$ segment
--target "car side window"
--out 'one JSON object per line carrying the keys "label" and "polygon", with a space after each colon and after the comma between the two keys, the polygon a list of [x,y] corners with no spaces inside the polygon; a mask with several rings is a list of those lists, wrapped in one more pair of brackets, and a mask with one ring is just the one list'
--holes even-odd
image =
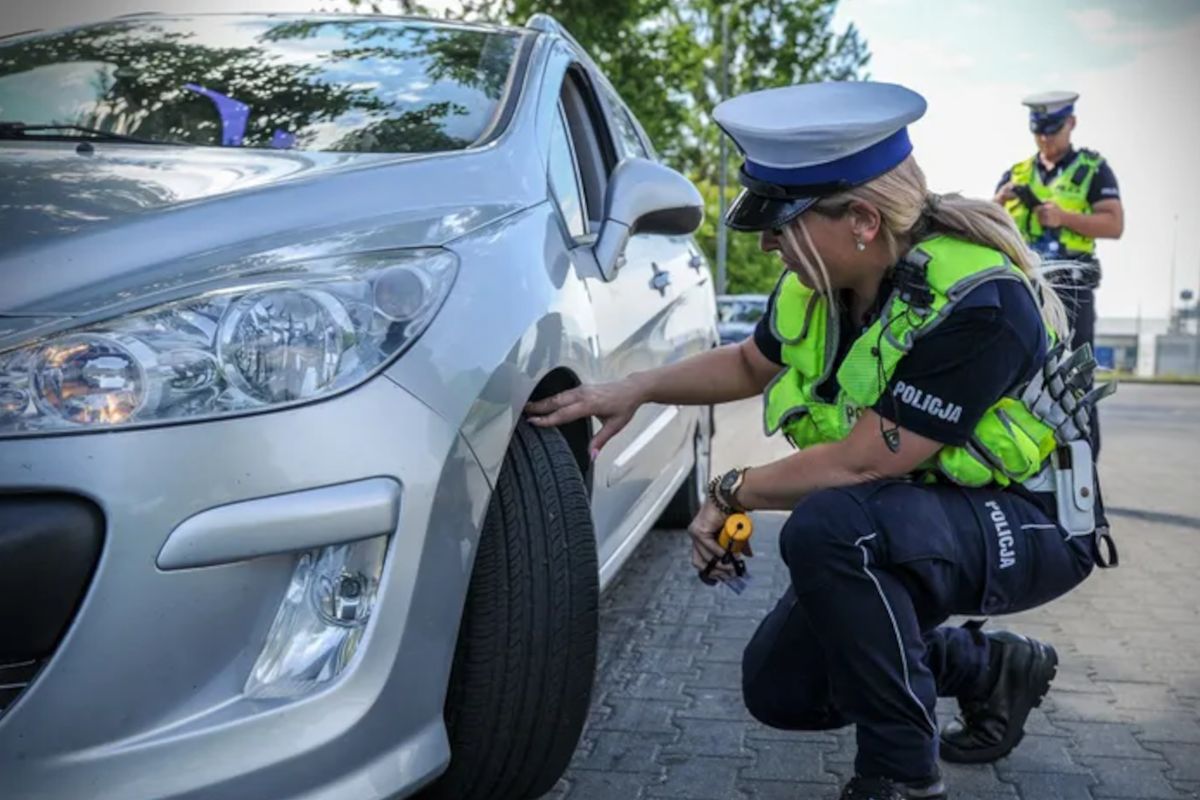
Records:
{"label": "car side window", "polygon": [[651,158],[639,134],[636,126],[622,102],[612,93],[606,92],[617,150],[620,158]]}
{"label": "car side window", "polygon": [[555,116],[549,151],[549,178],[552,190],[571,237],[583,237],[587,232],[583,203],[583,196],[575,156],[562,111],[561,106]]}
{"label": "car side window", "polygon": [[619,158],[609,133],[604,111],[600,105],[585,70],[576,66],[568,70],[563,83],[560,99],[570,140],[572,144],[582,184],[584,214],[591,231],[597,230],[603,219],[608,180]]}
{"label": "car side window", "polygon": [[618,108],[614,116],[615,125],[618,135],[618,145],[622,149],[624,157],[650,158],[651,157],[637,132],[636,128],[625,108]]}

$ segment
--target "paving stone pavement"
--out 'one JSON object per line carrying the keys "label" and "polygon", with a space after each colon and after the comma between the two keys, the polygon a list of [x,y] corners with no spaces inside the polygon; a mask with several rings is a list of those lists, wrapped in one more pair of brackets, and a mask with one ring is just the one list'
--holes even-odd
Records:
{"label": "paving stone pavement", "polygon": [[[1200,485],[1195,468],[1200,440],[1200,389],[1125,385],[1105,410],[1104,486],[1119,536],[1122,567],[1094,574],[1080,589],[1042,608],[991,622],[1053,642],[1061,657],[1060,673],[1046,702],[1031,715],[1023,745],[998,764],[969,767],[943,765],[952,798],[987,800],[1128,800],[1200,798]],[[740,700],[740,652],[758,623],[786,587],[787,577],[774,544],[784,514],[759,514],[752,586],[742,595],[701,585],[686,562],[686,533],[654,530],[602,599],[600,664],[589,721],[568,773],[550,796],[559,800],[742,800],[823,800],[835,798],[853,768],[853,732],[798,734],[771,730],[750,719]],[[759,433],[756,402],[720,409],[714,466],[762,462],[786,451]],[[953,716],[954,701],[941,701],[938,712],[943,721]]]}

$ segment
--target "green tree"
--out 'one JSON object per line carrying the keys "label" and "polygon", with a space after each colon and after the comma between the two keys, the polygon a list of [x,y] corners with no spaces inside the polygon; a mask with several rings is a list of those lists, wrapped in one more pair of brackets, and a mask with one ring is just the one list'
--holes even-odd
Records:
{"label": "green tree", "polygon": [[[839,34],[833,31],[832,20],[837,0],[690,0],[670,6],[677,27],[685,32],[702,54],[703,71],[691,73],[686,83],[693,115],[689,129],[680,132],[673,149],[666,149],[694,178],[717,181],[720,131],[710,118],[711,111],[722,99],[722,83],[727,81],[728,97],[768,88],[828,80],[851,80],[863,77],[869,57],[867,46],[852,24]],[[721,15],[727,17],[728,31],[727,71],[722,81]]]}

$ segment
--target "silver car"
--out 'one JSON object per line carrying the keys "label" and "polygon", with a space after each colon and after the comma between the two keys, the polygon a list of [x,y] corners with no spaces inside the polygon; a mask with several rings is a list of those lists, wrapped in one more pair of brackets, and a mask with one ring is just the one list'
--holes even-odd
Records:
{"label": "silver car", "polygon": [[598,596],[663,512],[672,524],[686,523],[699,504],[708,468],[711,415],[687,408],[649,406],[592,462],[587,421],[546,432],[521,421],[528,400],[680,359],[716,344],[714,297],[705,262],[691,236],[701,218],[701,197],[685,178],[658,163],[641,128],[598,69],[552,18],[536,17],[521,30],[382,17],[138,15],[86,27],[0,39],[0,797],[25,799],[180,798],[522,798],[544,794],[564,770],[585,720],[594,671]]}

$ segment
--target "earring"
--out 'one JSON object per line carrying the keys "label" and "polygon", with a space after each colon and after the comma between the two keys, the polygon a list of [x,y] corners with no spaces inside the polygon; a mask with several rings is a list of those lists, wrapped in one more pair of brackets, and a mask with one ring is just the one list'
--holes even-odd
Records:
{"label": "earring", "polygon": [[860,252],[865,251],[867,245],[860,239],[856,239],[856,250]]}

